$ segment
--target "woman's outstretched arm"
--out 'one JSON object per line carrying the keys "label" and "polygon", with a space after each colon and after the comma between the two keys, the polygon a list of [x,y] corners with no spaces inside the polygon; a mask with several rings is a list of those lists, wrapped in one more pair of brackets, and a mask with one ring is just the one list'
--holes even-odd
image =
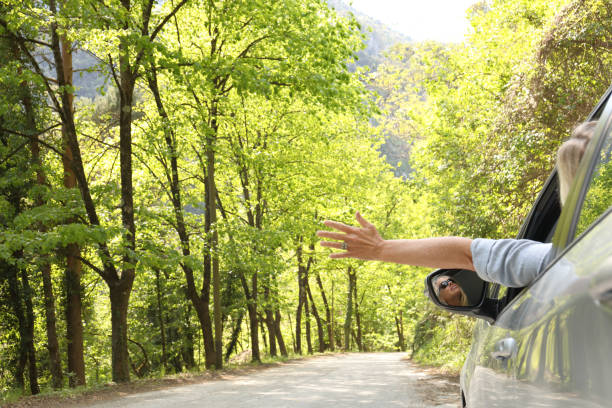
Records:
{"label": "woman's outstretched arm", "polygon": [[472,258],[471,247],[472,240],[468,238],[456,237],[446,237],[419,239],[383,240],[375,226],[366,220],[357,211],[356,218],[361,227],[356,227],[333,221],[324,221],[325,225],[341,232],[325,231],[317,231],[318,236],[343,242],[322,241],[321,245],[327,247],[346,250],[342,252],[331,253],[330,258],[353,258],[367,260],[374,260],[434,268],[474,269]]}

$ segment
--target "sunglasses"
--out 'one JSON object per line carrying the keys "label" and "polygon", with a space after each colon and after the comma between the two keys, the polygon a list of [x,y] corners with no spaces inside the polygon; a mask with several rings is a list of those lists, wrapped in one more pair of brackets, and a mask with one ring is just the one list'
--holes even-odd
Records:
{"label": "sunglasses", "polygon": [[454,283],[454,280],[453,280],[449,278],[449,279],[446,280],[441,282],[438,287],[438,288],[442,290],[447,288],[451,283]]}

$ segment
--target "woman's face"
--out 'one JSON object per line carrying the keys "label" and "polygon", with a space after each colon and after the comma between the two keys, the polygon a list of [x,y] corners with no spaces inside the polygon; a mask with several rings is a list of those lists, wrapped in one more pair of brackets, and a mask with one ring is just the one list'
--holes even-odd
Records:
{"label": "woman's face", "polygon": [[438,287],[439,296],[442,301],[451,306],[463,306],[462,301],[463,296],[463,292],[460,286],[451,278],[443,275],[437,279],[436,284]]}

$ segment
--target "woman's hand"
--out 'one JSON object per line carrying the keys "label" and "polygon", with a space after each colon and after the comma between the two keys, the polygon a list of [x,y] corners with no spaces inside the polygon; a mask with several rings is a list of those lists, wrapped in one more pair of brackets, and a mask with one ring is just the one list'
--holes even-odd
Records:
{"label": "woman's hand", "polygon": [[366,260],[375,260],[379,259],[382,247],[385,242],[381,237],[375,226],[363,218],[359,212],[356,212],[356,219],[362,228],[351,226],[338,222],[328,220],[323,223],[328,227],[333,228],[342,232],[322,231],[318,231],[316,236],[342,241],[342,242],[321,241],[321,246],[345,250],[345,252],[338,252],[330,254],[330,258],[354,258]]}

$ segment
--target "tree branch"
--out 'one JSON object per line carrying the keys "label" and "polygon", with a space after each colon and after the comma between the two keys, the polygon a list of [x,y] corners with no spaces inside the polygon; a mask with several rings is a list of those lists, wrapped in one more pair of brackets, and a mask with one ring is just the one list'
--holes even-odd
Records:
{"label": "tree branch", "polygon": [[[149,40],[152,44],[161,30],[165,25],[189,0],[183,0],[178,4],[177,4],[171,12],[167,15],[164,18],[155,29],[154,29],[149,38]],[[136,72],[139,65],[144,55],[145,50],[141,49],[137,55],[134,63],[135,71]]]}
{"label": "tree branch", "polygon": [[107,147],[116,149],[120,147],[116,144],[111,144],[103,141],[93,136],[89,135],[86,133],[81,131],[80,133],[85,137]]}
{"label": "tree branch", "polygon": [[108,56],[109,60],[109,64],[113,78],[117,87],[117,89],[121,90],[121,84],[118,77],[117,76],[114,65],[113,60],[111,55],[109,54]]}
{"label": "tree branch", "polygon": [[155,28],[150,37],[150,42],[154,41],[156,37],[159,33],[165,24],[179,11],[182,6],[186,4],[189,0],[182,0],[162,21],[159,25]]}
{"label": "tree branch", "polygon": [[64,153],[59,150],[53,146],[39,139],[38,140],[38,136],[45,133],[50,130],[61,125],[62,124],[58,123],[48,128],[37,134],[29,135],[8,129],[2,128],[0,126],[0,131],[27,138],[30,140],[34,140],[58,154],[60,157],[65,158]]}
{"label": "tree branch", "polygon": [[251,48],[258,44],[260,42],[264,40],[273,37],[270,35],[266,35],[257,39],[252,42],[240,53],[236,59],[237,60],[243,58],[245,58],[247,53],[249,52]]}
{"label": "tree branch", "polygon": [[149,0],[144,11],[143,12],[143,24],[142,35],[146,35],[148,34],[149,24],[154,0]]}
{"label": "tree branch", "polygon": [[23,149],[29,142],[31,141],[27,140],[11,152],[1,161],[0,160],[0,165],[4,164],[6,162],[13,156]]}
{"label": "tree branch", "polygon": [[23,37],[23,40],[27,42],[31,42],[45,47],[51,48],[52,46],[51,44],[38,40],[30,38],[27,38]]}
{"label": "tree branch", "polygon": [[91,262],[84,258],[80,256],[76,256],[77,260],[78,259],[101,276],[103,278],[105,278],[105,272],[101,269],[91,263]]}

